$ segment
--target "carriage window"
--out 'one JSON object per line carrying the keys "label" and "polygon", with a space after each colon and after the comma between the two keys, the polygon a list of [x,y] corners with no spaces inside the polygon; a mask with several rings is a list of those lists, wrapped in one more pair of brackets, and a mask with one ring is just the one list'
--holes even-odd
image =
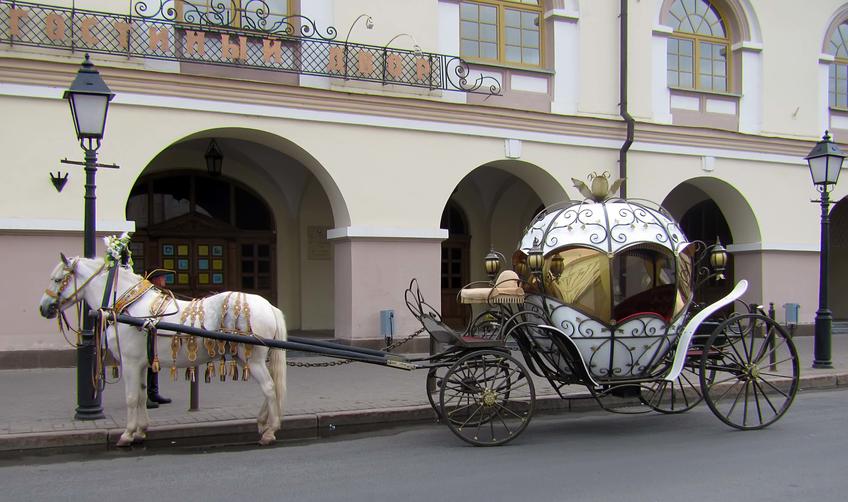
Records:
{"label": "carriage window", "polygon": [[[606,254],[593,249],[575,247],[547,255],[543,272],[546,278],[549,293],[563,302],[574,306],[599,319],[606,320],[610,318],[610,263]],[[551,265],[556,254],[563,259],[563,271],[558,277],[551,272]]]}
{"label": "carriage window", "polygon": [[676,264],[672,252],[662,247],[651,245],[642,245],[619,253],[615,257],[612,270],[614,299],[613,317],[618,321],[634,314],[655,313],[668,319],[672,317],[676,298]]}

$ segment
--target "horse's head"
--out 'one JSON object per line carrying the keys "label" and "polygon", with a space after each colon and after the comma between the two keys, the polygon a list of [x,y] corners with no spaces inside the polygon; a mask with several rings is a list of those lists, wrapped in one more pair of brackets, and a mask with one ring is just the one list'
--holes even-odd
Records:
{"label": "horse's head", "polygon": [[60,253],[61,260],[54,268],[50,276],[50,281],[40,301],[40,314],[47,319],[55,318],[59,312],[82,300],[82,291],[87,286],[91,279],[103,270],[103,266],[94,270],[88,270],[80,257],[69,259]]}

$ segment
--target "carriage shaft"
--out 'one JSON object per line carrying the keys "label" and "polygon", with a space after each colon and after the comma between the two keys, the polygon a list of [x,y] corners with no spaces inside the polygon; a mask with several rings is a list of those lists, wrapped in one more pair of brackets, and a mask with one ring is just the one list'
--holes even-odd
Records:
{"label": "carriage shaft", "polygon": [[[394,354],[383,353],[379,355],[379,351],[337,345],[329,342],[316,342],[308,339],[298,338],[294,341],[285,341],[213,331],[177,323],[162,321],[153,323],[158,330],[170,331],[207,338],[245,344],[265,346],[285,350],[295,350],[323,355],[325,356],[393,367],[395,368],[411,370],[417,367]],[[134,326],[142,327],[151,322],[149,319],[139,318],[123,314],[119,314],[114,317],[117,322]],[[93,316],[100,316],[100,312],[93,312]]]}

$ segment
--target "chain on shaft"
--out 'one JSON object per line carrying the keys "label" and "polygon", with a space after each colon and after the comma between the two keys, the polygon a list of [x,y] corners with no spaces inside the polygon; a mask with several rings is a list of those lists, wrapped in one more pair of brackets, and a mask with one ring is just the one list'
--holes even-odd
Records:
{"label": "chain on shaft", "polygon": [[[341,360],[324,362],[307,363],[303,362],[287,362],[287,365],[293,367],[328,367],[339,366],[355,362],[354,360],[346,359]],[[417,336],[424,332],[424,328],[421,328],[409,336],[387,346],[381,350],[385,352],[389,352],[401,346],[410,341]]]}

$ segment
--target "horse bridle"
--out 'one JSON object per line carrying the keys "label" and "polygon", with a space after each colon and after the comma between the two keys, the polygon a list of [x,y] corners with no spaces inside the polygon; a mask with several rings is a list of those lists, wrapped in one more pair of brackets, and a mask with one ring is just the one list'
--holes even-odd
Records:
{"label": "horse bridle", "polygon": [[[75,271],[79,258],[70,263],[70,264],[63,262],[63,270],[64,274],[55,293],[49,289],[45,289],[45,294],[50,297],[56,299],[56,308],[60,311],[64,310],[67,306],[75,304],[81,300],[80,295],[81,291],[96,277],[105,269],[105,263],[97,270],[85,281],[77,287]],[[69,285],[72,277],[74,278],[74,283],[75,291],[63,299],[62,295],[64,291]]]}

